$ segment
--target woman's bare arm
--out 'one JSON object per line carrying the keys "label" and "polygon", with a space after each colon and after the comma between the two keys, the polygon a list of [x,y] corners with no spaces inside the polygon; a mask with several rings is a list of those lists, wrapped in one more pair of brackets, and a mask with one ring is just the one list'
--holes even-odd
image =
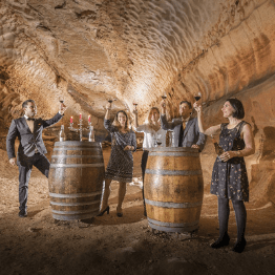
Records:
{"label": "woman's bare arm", "polygon": [[134,126],[135,128],[139,127],[138,118],[138,110],[135,108],[133,112],[134,116]]}
{"label": "woman's bare arm", "polygon": [[195,110],[197,111],[197,115],[199,131],[204,134],[208,136],[210,136],[214,134],[219,131],[221,126],[220,124],[215,126],[213,126],[205,130],[204,122],[202,114],[201,106],[198,105],[196,101],[193,106],[194,106]]}
{"label": "woman's bare arm", "polygon": [[233,151],[235,152],[237,157],[243,157],[251,155],[255,153],[255,143],[254,138],[251,127],[250,125],[246,124],[243,128],[241,134],[241,135],[243,139],[245,144],[245,148],[243,150],[237,151]]}

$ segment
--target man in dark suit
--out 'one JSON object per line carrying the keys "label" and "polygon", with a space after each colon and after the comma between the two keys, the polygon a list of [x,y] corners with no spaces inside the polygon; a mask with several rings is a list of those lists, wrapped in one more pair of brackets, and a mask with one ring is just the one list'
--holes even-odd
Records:
{"label": "man in dark suit", "polygon": [[188,147],[197,148],[201,150],[203,149],[205,141],[205,135],[199,131],[197,118],[191,118],[192,107],[190,102],[186,101],[182,101],[179,106],[179,111],[180,117],[172,120],[172,122],[168,122],[166,116],[166,108],[165,101],[162,101],[161,106],[162,106],[161,123],[161,127],[165,130],[173,130],[173,147]]}
{"label": "man in dark suit", "polygon": [[28,185],[33,165],[37,168],[47,177],[48,177],[50,163],[49,162],[45,155],[47,152],[42,137],[42,130],[58,122],[63,117],[66,106],[62,103],[60,110],[52,119],[46,120],[34,118],[37,113],[37,108],[35,102],[32,100],[26,100],[22,105],[24,112],[24,116],[18,119],[12,120],[7,137],[6,144],[10,165],[16,165],[16,159],[14,146],[16,137],[18,137],[20,142],[17,157],[17,164],[19,168],[19,198],[20,208],[19,217],[27,217],[27,211]]}

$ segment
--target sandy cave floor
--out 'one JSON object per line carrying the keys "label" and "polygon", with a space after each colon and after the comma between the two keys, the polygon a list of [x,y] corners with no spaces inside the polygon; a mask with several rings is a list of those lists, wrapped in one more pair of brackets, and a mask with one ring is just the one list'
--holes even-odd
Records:
{"label": "sandy cave floor", "polygon": [[[210,249],[209,245],[218,235],[217,205],[215,196],[205,194],[200,223],[199,231],[192,236],[187,234],[153,232],[148,226],[146,219],[143,215],[142,196],[137,182],[128,186],[124,206],[124,215],[121,219],[116,216],[116,209],[118,184],[112,184],[112,191],[109,203],[111,208],[110,214],[102,217],[97,217],[85,222],[77,221],[70,223],[57,222],[52,218],[49,203],[47,180],[41,176],[39,172],[34,169],[30,183],[28,217],[23,219],[18,217],[18,185],[17,181],[18,175],[17,168],[8,166],[5,152],[1,151],[0,199],[0,274],[22,274],[153,274],[275,274],[275,211],[271,204],[259,209],[254,209],[247,203],[248,212],[247,237],[248,244],[245,251],[241,254],[237,254],[231,251],[236,237],[236,224],[232,205],[229,226],[229,233],[231,237],[230,247],[217,250]],[[138,179],[140,175],[140,170],[133,174]]]}

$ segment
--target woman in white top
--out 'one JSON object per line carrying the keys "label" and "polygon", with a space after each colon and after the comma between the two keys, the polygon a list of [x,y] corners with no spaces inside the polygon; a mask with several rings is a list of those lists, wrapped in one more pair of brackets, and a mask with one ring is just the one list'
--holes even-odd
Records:
{"label": "woman in white top", "polygon": [[[156,146],[160,146],[165,147],[166,145],[166,135],[167,131],[162,129],[160,123],[160,112],[158,108],[156,107],[152,107],[149,112],[147,120],[145,124],[141,125],[138,124],[138,112],[136,108],[133,112],[135,116],[135,128],[136,132],[144,132],[143,151],[141,166],[142,170],[143,183],[144,183],[144,178],[146,166],[147,161],[149,152],[148,149]],[[144,208],[144,215],[147,216],[144,197],[144,185],[143,185],[142,192],[143,196]]]}

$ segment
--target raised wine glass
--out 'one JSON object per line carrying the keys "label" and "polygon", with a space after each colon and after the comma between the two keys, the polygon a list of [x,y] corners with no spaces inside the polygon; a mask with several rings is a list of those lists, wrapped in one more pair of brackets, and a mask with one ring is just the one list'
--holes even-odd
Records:
{"label": "raised wine glass", "polygon": [[[61,95],[59,96],[60,108],[60,112],[62,110],[62,106],[63,106],[65,100],[63,95]],[[63,116],[62,118],[62,125],[63,123]]]}
{"label": "raised wine glass", "polygon": [[64,97],[63,96],[59,96],[59,100],[60,104],[63,104],[64,102]]}
{"label": "raised wine glass", "polygon": [[[160,97],[163,99],[164,102],[166,100],[167,96],[165,93]],[[164,103],[163,105],[165,108],[166,104],[166,103]]]}
{"label": "raised wine glass", "polygon": [[199,91],[195,97],[194,95],[195,100],[198,101],[200,100],[202,96],[200,92]]}
{"label": "raised wine glass", "polygon": [[135,111],[137,111],[137,107],[138,103],[137,102],[133,102],[134,110]]}
{"label": "raised wine glass", "polygon": [[161,96],[163,100],[166,100],[167,96],[168,95],[164,94]]}

